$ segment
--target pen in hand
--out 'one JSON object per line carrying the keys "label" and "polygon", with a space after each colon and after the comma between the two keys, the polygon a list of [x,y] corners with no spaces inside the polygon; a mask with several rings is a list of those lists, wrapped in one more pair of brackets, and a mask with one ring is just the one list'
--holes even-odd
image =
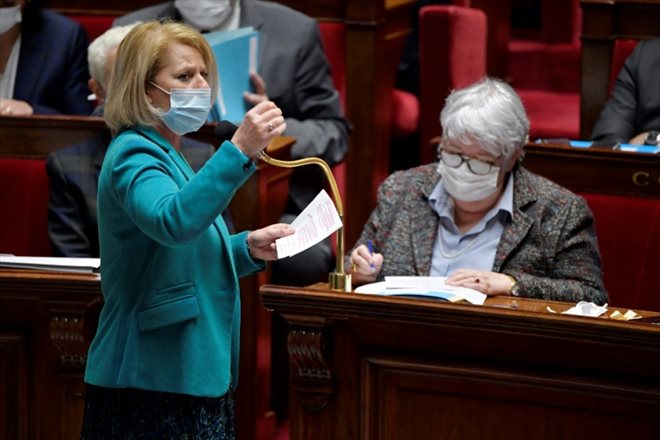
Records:
{"label": "pen in hand", "polygon": [[[368,240],[367,243],[368,250],[371,257],[372,256],[373,258],[373,244],[372,240]],[[373,270],[375,270],[375,264],[372,259],[372,261],[370,264],[370,268]]]}

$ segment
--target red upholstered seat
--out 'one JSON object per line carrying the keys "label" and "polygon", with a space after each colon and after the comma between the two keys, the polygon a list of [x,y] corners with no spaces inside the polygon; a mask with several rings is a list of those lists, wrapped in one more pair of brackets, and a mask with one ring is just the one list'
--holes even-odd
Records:
{"label": "red upholstered seat", "polygon": [[627,58],[631,55],[639,40],[631,39],[615,39],[613,46],[610,73],[610,77],[608,87],[609,92],[611,93],[617,78]]}
{"label": "red upholstered seat", "polygon": [[88,41],[91,42],[112,26],[112,22],[117,17],[109,15],[74,14],[67,14],[68,17],[82,25],[86,32],[88,37]]}
{"label": "red upholstered seat", "polygon": [[603,264],[604,281],[610,297],[610,306],[660,311],[660,247],[660,198],[650,198],[596,194],[583,194],[592,210],[594,215]]}
{"label": "red upholstered seat", "polygon": [[37,256],[48,256],[53,255],[47,232],[48,179],[45,168],[45,161],[41,159],[23,159],[1,157],[0,162],[0,205],[2,212],[0,219],[0,253],[8,253],[16,255]]}
{"label": "red upholstered seat", "polygon": [[[346,35],[345,24],[338,22],[321,21],[319,24],[323,47],[330,66],[332,79],[335,87],[340,95],[342,106],[345,111],[346,91]],[[346,189],[346,167],[345,161],[332,167],[332,170],[340,192],[342,199],[345,199]]]}
{"label": "red upholstered seat", "polygon": [[558,138],[579,139],[579,119],[580,97],[577,93],[565,93],[545,90],[527,89],[516,90],[524,105],[530,120],[530,141],[539,138]]}
{"label": "red upholstered seat", "polygon": [[419,24],[420,75],[420,126],[421,132],[420,159],[423,164],[436,160],[436,152],[434,147],[430,146],[430,141],[441,134],[439,116],[446,97],[452,89],[466,86],[478,80],[486,74],[486,45],[487,21],[485,13],[481,10],[452,5],[448,6],[435,5],[423,7],[420,11]]}
{"label": "red upholstered seat", "polygon": [[404,137],[414,133],[419,129],[420,108],[419,99],[413,94],[404,90],[398,89],[393,89],[392,93],[391,128],[391,135],[396,138]]}
{"label": "red upholstered seat", "polygon": [[519,94],[524,103],[531,121],[530,132],[530,139],[545,138],[561,138],[578,139],[580,135],[579,127],[581,66],[581,9],[578,0],[557,0],[552,2],[542,2],[542,27],[537,35],[531,34],[522,38],[514,32],[509,43],[509,77],[512,85]]}

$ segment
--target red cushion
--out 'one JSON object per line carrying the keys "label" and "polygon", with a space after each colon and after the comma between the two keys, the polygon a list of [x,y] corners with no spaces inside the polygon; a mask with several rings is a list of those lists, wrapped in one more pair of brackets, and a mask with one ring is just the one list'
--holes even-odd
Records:
{"label": "red cushion", "polygon": [[599,245],[601,252],[605,285],[610,297],[610,306],[638,309],[660,311],[660,279],[658,275],[660,264],[660,198],[650,198],[595,194],[583,194],[594,214]]}
{"label": "red cushion", "polygon": [[106,31],[112,27],[112,23],[116,17],[115,16],[101,15],[73,14],[67,16],[71,19],[81,24],[87,33],[88,41],[91,42]]}
{"label": "red cushion", "polygon": [[391,129],[392,129],[391,135],[394,137],[402,137],[410,135],[414,133],[418,130],[420,113],[419,102],[418,97],[409,92],[398,89],[392,89]]}
{"label": "red cushion", "polygon": [[485,13],[481,10],[456,6],[433,5],[424,7],[420,10],[419,23],[420,74],[420,113],[421,145],[420,158],[422,163],[434,161],[436,151],[428,145],[431,139],[441,134],[439,115],[446,97],[451,90],[466,86],[478,80],[486,74],[486,45],[487,19]]}
{"label": "red cushion", "polygon": [[534,141],[538,138],[558,138],[579,139],[579,119],[580,95],[575,93],[560,93],[541,90],[517,90],[530,119],[530,140]]}
{"label": "red cushion", "polygon": [[562,44],[556,43],[551,44],[539,41],[515,39],[510,41],[508,46],[509,52],[508,68],[511,78],[511,82],[516,88],[548,90],[559,92],[579,93],[581,76],[581,43]]}
{"label": "red cushion", "polygon": [[0,253],[8,253],[16,255],[37,256],[49,256],[53,254],[47,233],[48,178],[45,169],[45,162],[41,159],[24,159],[0,158],[0,205],[2,212],[0,219]]}
{"label": "red cushion", "polygon": [[627,58],[631,55],[639,40],[629,39],[616,39],[614,42],[611,62],[610,75],[608,90],[611,93],[617,78]]}
{"label": "red cushion", "polygon": [[331,74],[335,87],[340,94],[342,106],[345,106],[346,83],[346,35],[345,24],[338,22],[320,21],[319,26],[323,47],[331,69]]}

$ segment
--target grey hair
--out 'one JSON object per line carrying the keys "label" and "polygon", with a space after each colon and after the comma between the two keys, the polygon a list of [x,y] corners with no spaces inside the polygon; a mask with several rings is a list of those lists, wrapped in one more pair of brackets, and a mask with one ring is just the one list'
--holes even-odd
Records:
{"label": "grey hair", "polygon": [[107,89],[109,78],[106,78],[106,72],[105,67],[110,50],[117,48],[126,35],[141,22],[136,22],[128,25],[113,27],[109,29],[95,39],[88,47],[88,52],[87,56],[90,74],[90,77],[99,83],[103,89]]}
{"label": "grey hair", "polygon": [[476,142],[486,151],[496,157],[502,155],[506,161],[514,156],[527,143],[530,123],[524,107],[519,97],[512,87],[501,80],[489,77],[485,77],[477,82],[464,88],[452,91],[447,98],[445,105],[440,115],[440,121],[442,128],[442,144],[453,140],[464,144]]}

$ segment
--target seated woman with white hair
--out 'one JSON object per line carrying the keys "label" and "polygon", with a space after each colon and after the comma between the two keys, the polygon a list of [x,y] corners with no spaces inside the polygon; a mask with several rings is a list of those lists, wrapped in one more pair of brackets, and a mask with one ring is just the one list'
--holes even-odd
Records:
{"label": "seated woman with white hair", "polygon": [[[442,137],[438,152],[440,161],[393,174],[380,186],[377,204],[350,255],[348,263],[355,285],[381,280],[386,276],[447,276],[447,284],[475,289],[489,295],[510,295],[573,302],[585,300],[603,304],[609,299],[602,282],[601,263],[592,215],[585,200],[564,188],[522,167],[523,147],[528,137],[529,121],[522,103],[513,89],[501,80],[485,78],[474,84],[450,94],[441,113]],[[373,242],[372,251],[364,244]]]}

